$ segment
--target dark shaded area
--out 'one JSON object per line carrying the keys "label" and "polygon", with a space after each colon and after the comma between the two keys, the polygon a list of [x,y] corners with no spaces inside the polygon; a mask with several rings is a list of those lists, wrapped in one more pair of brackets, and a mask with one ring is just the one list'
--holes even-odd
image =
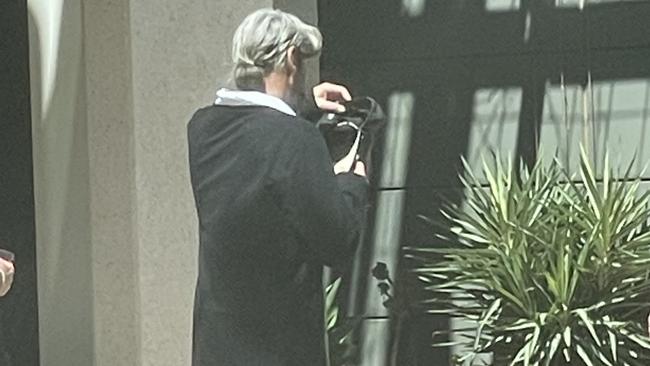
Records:
{"label": "dark shaded area", "polygon": [[[405,187],[376,187],[377,192],[388,190],[407,190],[401,230],[401,246],[429,246],[442,245],[433,236],[437,230],[419,219],[419,214],[436,219],[442,201],[462,202],[458,178],[460,156],[469,153],[476,90],[520,87],[522,92],[517,131],[515,157],[530,163],[536,159],[546,94],[549,86],[557,87],[563,79],[566,85],[586,86],[591,74],[591,82],[610,80],[650,79],[650,0],[588,4],[582,11],[576,7],[555,8],[553,0],[521,0],[519,9],[500,12],[488,12],[485,0],[446,0],[426,1],[423,14],[415,17],[408,16],[402,1],[357,0],[353,1],[319,0],[319,25],[324,35],[324,49],[321,61],[321,79],[342,82],[350,87],[354,95],[371,95],[387,109],[388,96],[396,92],[412,92],[415,97],[408,172]],[[449,326],[445,319],[422,316],[414,318],[403,327],[400,340],[399,365],[445,365],[449,355],[445,350],[431,348],[431,331]],[[375,283],[360,275],[368,283],[357,283],[357,299],[351,299],[355,312],[363,315],[363,294]],[[359,268],[373,268],[366,258],[372,247],[372,235],[367,235],[359,255]],[[374,213],[370,212],[368,230],[372,233]]]}
{"label": "dark shaded area", "polygon": [[28,21],[27,5],[25,0],[11,0],[0,2],[0,158],[0,247],[13,251],[16,255],[16,264],[17,272],[13,288],[6,297],[0,299],[0,366],[35,366],[39,364],[38,314],[37,300],[33,185],[29,74]]}

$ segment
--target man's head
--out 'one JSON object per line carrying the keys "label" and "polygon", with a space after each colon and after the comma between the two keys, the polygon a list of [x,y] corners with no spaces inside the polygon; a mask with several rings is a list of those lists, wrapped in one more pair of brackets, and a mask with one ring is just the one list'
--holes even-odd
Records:
{"label": "man's head", "polygon": [[303,60],[318,55],[322,46],[322,37],[320,31],[315,27],[306,24],[295,16],[278,10],[266,9],[260,9],[247,16],[237,29],[233,38],[232,58],[234,66],[233,79],[238,89],[245,90],[258,90],[279,97],[295,107],[299,104],[299,98],[305,93]]}

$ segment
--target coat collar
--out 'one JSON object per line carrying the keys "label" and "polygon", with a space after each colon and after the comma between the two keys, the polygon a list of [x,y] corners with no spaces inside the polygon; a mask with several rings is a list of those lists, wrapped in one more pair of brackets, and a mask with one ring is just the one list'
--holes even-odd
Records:
{"label": "coat collar", "polygon": [[296,112],[284,101],[274,96],[256,91],[248,91],[230,90],[223,88],[217,91],[216,96],[215,105],[234,106],[263,106],[271,108],[291,116],[296,116]]}

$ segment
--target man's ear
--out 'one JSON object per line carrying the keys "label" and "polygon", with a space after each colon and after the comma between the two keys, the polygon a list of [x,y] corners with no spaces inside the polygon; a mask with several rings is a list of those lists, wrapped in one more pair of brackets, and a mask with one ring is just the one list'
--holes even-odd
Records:
{"label": "man's ear", "polygon": [[299,64],[299,53],[296,47],[294,46],[290,46],[287,50],[287,75],[292,76],[297,72]]}

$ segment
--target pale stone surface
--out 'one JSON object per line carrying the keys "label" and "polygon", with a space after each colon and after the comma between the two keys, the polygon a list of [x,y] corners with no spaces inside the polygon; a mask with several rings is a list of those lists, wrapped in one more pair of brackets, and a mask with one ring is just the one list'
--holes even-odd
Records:
{"label": "pale stone surface", "polygon": [[111,0],[107,1],[88,1],[84,3],[85,68],[87,95],[86,111],[88,130],[90,172],[89,177],[91,195],[90,199],[93,258],[93,297],[95,304],[94,332],[95,338],[95,366],[141,365],[141,314],[139,300],[138,256],[139,252],[135,238],[138,227],[135,187],[133,99],[131,73],[131,29],[129,24],[128,5],[126,1]]}
{"label": "pale stone surface", "polygon": [[31,74],[33,146],[39,307],[40,357],[43,365],[93,365],[93,300],[92,253],[90,245],[88,144],[84,105],[86,100],[83,66],[81,1],[29,0],[30,70]]}
{"label": "pale stone surface", "polygon": [[211,103],[218,85],[224,85],[229,77],[230,67],[230,40],[235,29],[244,16],[258,8],[271,5],[270,1],[250,0],[224,3],[212,1],[178,0],[164,0],[155,2],[131,1],[132,49],[136,191],[138,218],[137,243],[139,249],[140,307],[142,326],[142,365],[189,365],[191,338],[191,317],[196,274],[196,265],[198,241],[196,216],[190,186],[186,138],[186,124],[195,109]]}
{"label": "pale stone surface", "polygon": [[[33,86],[35,176],[42,364],[47,366],[92,365],[103,366],[190,365],[191,321],[198,244],[197,225],[187,163],[186,123],[195,109],[210,104],[218,87],[227,86],[230,73],[230,41],[235,28],[244,17],[255,9],[274,6],[272,0],[230,0],[92,1],[30,0],[31,22],[30,46]],[[284,7],[315,23],[316,2],[282,1]],[[317,63],[312,63],[312,72],[317,71]]]}

